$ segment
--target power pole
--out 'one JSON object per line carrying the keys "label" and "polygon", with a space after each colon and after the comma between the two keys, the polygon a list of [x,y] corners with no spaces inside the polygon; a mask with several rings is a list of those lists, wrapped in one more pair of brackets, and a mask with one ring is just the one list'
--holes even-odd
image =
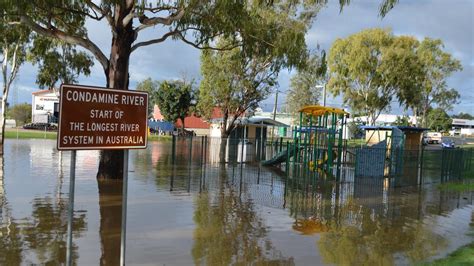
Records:
{"label": "power pole", "polygon": [[[276,121],[276,116],[278,100],[278,92],[279,94],[278,88],[276,91],[274,107],[273,112],[273,120]],[[271,140],[273,144],[274,132],[274,126],[272,126],[272,136]]]}

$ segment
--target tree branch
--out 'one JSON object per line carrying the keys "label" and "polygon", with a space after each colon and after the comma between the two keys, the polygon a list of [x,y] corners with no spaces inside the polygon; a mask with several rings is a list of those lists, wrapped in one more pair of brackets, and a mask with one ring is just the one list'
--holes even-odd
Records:
{"label": "tree branch", "polygon": [[103,53],[98,46],[88,39],[77,36],[71,35],[64,32],[53,27],[49,28],[45,28],[30,19],[29,17],[23,15],[19,17],[21,22],[22,23],[30,27],[34,31],[45,36],[54,38],[59,39],[67,43],[75,45],[79,45],[88,50],[92,53],[102,66],[105,72],[108,68],[109,62],[107,58]]}
{"label": "tree branch", "polygon": [[135,5],[135,1],[131,0],[127,0],[126,2],[127,2],[126,6],[129,11],[129,13],[123,18],[122,23],[122,24],[124,27],[129,24],[132,19],[134,18],[135,14],[134,15]]}
{"label": "tree branch", "polygon": [[171,36],[172,36],[178,33],[179,32],[175,30],[173,31],[168,32],[161,37],[156,39],[152,39],[150,40],[137,43],[136,44],[132,46],[131,51],[132,52],[139,48],[143,46],[147,46],[153,44],[160,43],[164,41]]}
{"label": "tree branch", "polygon": [[113,18],[112,18],[110,9],[104,9],[100,7],[94,3],[90,0],[85,0],[85,2],[89,7],[97,12],[101,13],[106,19],[107,20],[110,27],[113,35],[116,36],[116,32],[114,28]]}
{"label": "tree branch", "polygon": [[138,32],[146,28],[157,25],[157,24],[161,24],[169,26],[170,25],[174,22],[180,20],[184,15],[184,9],[180,9],[177,13],[171,14],[170,16],[166,17],[159,17],[149,18],[145,15],[140,16],[139,19],[140,23],[142,23],[142,25],[138,26],[135,31]]}
{"label": "tree branch", "polygon": [[[241,46],[241,44],[230,45],[228,46],[222,47],[202,46],[201,46],[204,42],[202,41],[198,43],[195,43],[186,39],[182,33],[182,31],[176,33],[183,42],[192,46],[195,48],[202,50],[211,50],[224,51],[231,50],[233,49]],[[219,35],[216,35],[212,37],[215,37]],[[211,39],[213,38],[208,38]]]}

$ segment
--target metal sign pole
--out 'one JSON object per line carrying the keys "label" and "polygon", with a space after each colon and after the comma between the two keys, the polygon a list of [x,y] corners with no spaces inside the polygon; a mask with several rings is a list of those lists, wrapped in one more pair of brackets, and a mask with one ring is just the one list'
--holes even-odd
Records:
{"label": "metal sign pole", "polygon": [[74,201],[75,179],[76,154],[76,150],[72,150],[71,153],[70,174],[69,195],[68,217],[67,234],[67,252],[66,256],[67,264],[68,266],[72,265],[72,225],[73,221]]}
{"label": "metal sign pole", "polygon": [[121,233],[121,246],[120,261],[120,265],[125,265],[126,240],[126,230],[127,208],[127,200],[128,172],[128,164],[129,150],[127,149],[125,150],[124,151],[123,172],[122,204]]}

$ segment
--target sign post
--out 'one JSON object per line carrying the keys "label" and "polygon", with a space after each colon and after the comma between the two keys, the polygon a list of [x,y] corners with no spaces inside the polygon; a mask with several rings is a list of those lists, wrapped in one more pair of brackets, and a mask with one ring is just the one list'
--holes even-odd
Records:
{"label": "sign post", "polygon": [[128,149],[146,149],[147,139],[148,94],[144,92],[121,90],[115,90],[104,88],[62,84],[60,90],[60,114],[57,144],[58,150],[71,150],[71,166],[68,223],[67,256],[67,265],[72,265],[72,226],[74,206],[74,187],[76,159],[76,150],[90,150],[123,149],[124,154],[122,209],[121,248],[120,263],[125,264],[126,221],[127,215],[128,157]]}
{"label": "sign post", "polygon": [[68,216],[67,233],[67,248],[66,253],[67,265],[72,265],[72,225],[73,219],[74,201],[75,181],[75,177],[76,155],[76,150],[72,150],[71,152],[70,173],[69,196]]}

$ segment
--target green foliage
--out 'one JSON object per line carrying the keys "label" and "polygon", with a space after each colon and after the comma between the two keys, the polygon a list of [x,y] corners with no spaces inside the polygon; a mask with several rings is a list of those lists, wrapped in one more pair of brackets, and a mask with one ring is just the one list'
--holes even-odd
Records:
{"label": "green foliage", "polygon": [[325,84],[326,70],[326,55],[323,50],[320,55],[316,53],[311,54],[306,63],[306,66],[298,71],[290,80],[290,88],[287,95],[286,105],[288,112],[295,114],[303,107],[307,105],[313,105],[318,104],[322,89],[318,85]]}
{"label": "green foliage", "polygon": [[452,118],[463,119],[474,120],[474,116],[470,115],[472,114],[466,113],[460,112],[460,113],[456,115],[452,115]]}
{"label": "green foliage", "polygon": [[153,117],[154,105],[158,105],[157,100],[157,92],[160,85],[158,81],[154,81],[150,77],[146,79],[137,84],[136,90],[139,91],[143,91],[148,92],[149,97],[148,102],[148,110],[149,118]]}
{"label": "green foliage", "polygon": [[362,136],[363,136],[364,131],[358,126],[362,125],[362,122],[358,120],[357,121],[353,120],[348,123],[347,124],[348,129],[351,135],[355,138]]}
{"label": "green foliage", "polygon": [[[271,89],[276,83],[276,79],[282,63],[279,59],[271,56],[259,57],[247,57],[242,49],[235,48],[231,50],[221,51],[204,51],[201,57],[201,66],[202,80],[200,86],[197,107],[198,112],[205,118],[210,118],[214,107],[218,107],[223,114],[223,119],[222,136],[225,137],[233,130],[235,120],[240,116],[247,112],[252,111],[257,107],[259,102],[266,98],[269,94]],[[222,39],[219,44],[221,46],[227,46],[227,41]]]}
{"label": "green foliage", "polygon": [[368,116],[368,123],[373,124],[380,113],[385,110],[389,109],[392,99],[396,97],[403,106],[413,109],[417,113],[421,113],[423,125],[427,126],[426,118],[428,110],[434,105],[449,111],[459,98],[459,93],[454,89],[447,89],[446,80],[452,73],[461,69],[460,62],[444,51],[442,41],[426,38],[421,42],[411,36],[394,36],[389,30],[375,29],[369,29],[336,41],[330,49],[329,64],[331,71],[331,76],[328,87],[331,92],[336,95],[342,94],[344,102],[349,104],[353,110]]}
{"label": "green foliage", "polygon": [[20,126],[30,122],[32,113],[32,108],[31,104],[24,103],[22,104],[18,104],[8,109],[8,112],[7,116],[13,118],[11,119],[15,119],[17,126]]}
{"label": "green foliage", "polygon": [[444,46],[441,40],[426,38],[420,43],[417,52],[419,63],[422,67],[422,75],[420,78],[421,85],[414,91],[414,95],[409,98],[408,105],[417,109],[421,114],[422,125],[428,128],[428,120],[427,116],[430,109],[435,105],[445,110],[451,110],[453,105],[457,102],[460,96],[458,92],[454,89],[447,87],[447,78],[453,73],[462,69],[460,61],[454,58],[448,53],[443,50]]}
{"label": "green foliage", "polygon": [[410,126],[410,124],[409,117],[407,116],[397,116],[397,117],[393,124],[395,126]]}
{"label": "green foliage", "polygon": [[166,120],[175,123],[179,118],[182,122],[182,126],[184,129],[184,119],[188,114],[191,106],[192,96],[192,84],[181,81],[165,81],[160,84],[158,89],[156,93],[156,101],[161,113]]}
{"label": "green foliage", "polygon": [[57,88],[56,82],[68,84],[76,83],[78,77],[81,73],[88,77],[91,74],[90,69],[93,64],[93,58],[85,52],[79,51],[73,46],[69,44],[39,35],[36,35],[32,47],[29,51],[28,59],[35,65],[37,64],[39,69],[37,76],[36,82],[41,89],[52,89]]}
{"label": "green foliage", "polygon": [[436,109],[431,109],[428,113],[426,121],[426,126],[431,129],[437,131],[449,131],[452,124],[452,120],[449,116],[443,109],[439,108],[434,108]]}
{"label": "green foliage", "polygon": [[336,40],[331,48],[328,60],[329,68],[331,71],[330,79],[328,83],[328,90],[337,96],[342,94],[344,102],[350,106],[353,111],[362,113],[368,116],[367,124],[373,124],[381,112],[389,108],[391,100],[395,96],[397,87],[402,81],[397,80],[405,77],[396,71],[404,69],[400,67],[393,69],[393,66],[400,64],[400,60],[395,50],[399,47],[393,42],[395,38],[390,31],[379,29],[368,29],[343,39]]}

